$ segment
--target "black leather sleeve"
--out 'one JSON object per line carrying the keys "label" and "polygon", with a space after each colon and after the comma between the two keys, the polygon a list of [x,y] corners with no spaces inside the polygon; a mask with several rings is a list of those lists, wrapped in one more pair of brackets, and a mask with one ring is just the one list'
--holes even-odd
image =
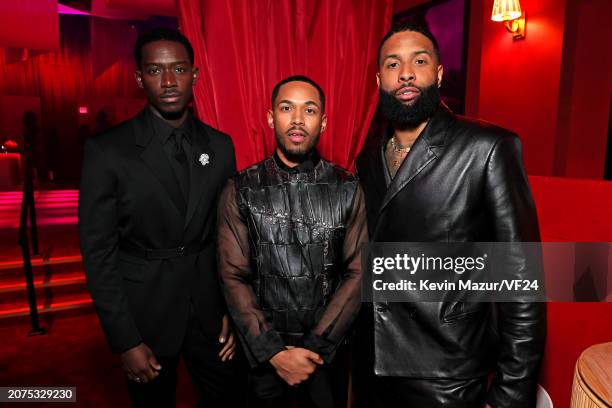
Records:
{"label": "black leather sleeve", "polygon": [[[545,344],[546,330],[546,303],[497,303],[498,315],[498,326],[500,341],[497,365],[497,371],[488,395],[487,401],[493,408],[534,407],[540,366]],[[520,140],[514,135],[508,135],[501,138],[495,145],[488,159],[485,192],[490,218],[494,222],[495,240],[499,242],[536,242],[540,240],[535,207],[522,162]],[[509,257],[518,276],[529,276],[530,271],[525,269],[525,257],[520,252],[520,246],[513,246]]]}
{"label": "black leather sleeve", "polygon": [[87,281],[87,285],[92,297],[104,331],[111,348],[115,352],[123,352],[139,344],[142,340],[131,313],[118,266],[119,259],[118,248],[119,235],[118,231],[117,200],[116,194],[117,186],[116,176],[110,168],[109,160],[93,138],[86,142],[79,195],[79,234]]}

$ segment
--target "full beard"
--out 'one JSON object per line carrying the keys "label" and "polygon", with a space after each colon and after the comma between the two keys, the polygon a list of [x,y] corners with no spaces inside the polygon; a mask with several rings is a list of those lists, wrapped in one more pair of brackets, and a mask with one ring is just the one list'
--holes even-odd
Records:
{"label": "full beard", "polygon": [[420,91],[420,95],[417,97],[412,105],[405,105],[396,99],[395,95],[379,88],[379,106],[384,117],[396,127],[400,129],[411,129],[415,128],[430,118],[435,112],[440,104],[441,98],[439,89],[436,83],[424,88],[417,87]]}

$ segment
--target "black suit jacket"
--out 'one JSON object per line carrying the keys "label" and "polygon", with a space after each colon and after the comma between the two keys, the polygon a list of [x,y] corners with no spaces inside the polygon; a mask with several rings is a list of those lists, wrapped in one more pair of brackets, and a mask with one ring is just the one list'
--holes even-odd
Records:
{"label": "black suit jacket", "polygon": [[[196,120],[192,137],[191,180],[189,199],[185,200],[162,144],[153,131],[148,107],[141,114],[86,142],[79,198],[79,224],[81,247],[89,288],[104,331],[112,349],[120,353],[144,341],[158,355],[173,355],[179,351],[187,325],[190,301],[211,340],[217,338],[225,308],[219,288],[214,242],[217,199],[224,184],[235,171],[234,145],[228,136]],[[158,260],[143,258],[124,248],[165,249],[194,245],[206,242],[202,250],[185,256]],[[210,162],[203,166],[200,160],[206,154]]]}
{"label": "black suit jacket", "polygon": [[[504,129],[485,123],[456,116],[442,105],[418,138],[392,182],[387,186],[387,171],[383,150],[389,135],[367,146],[359,155],[356,166],[365,193],[368,224],[372,242],[532,242],[540,240],[536,211],[522,162],[520,141],[516,135]],[[403,303],[375,304],[365,312],[374,328],[375,355],[373,364],[376,374],[417,378],[477,378],[495,369],[497,373],[488,398],[494,407],[534,407],[538,373],[545,342],[545,305],[536,303],[470,303],[440,302],[436,303]],[[494,332],[493,317],[497,314],[499,333]]]}

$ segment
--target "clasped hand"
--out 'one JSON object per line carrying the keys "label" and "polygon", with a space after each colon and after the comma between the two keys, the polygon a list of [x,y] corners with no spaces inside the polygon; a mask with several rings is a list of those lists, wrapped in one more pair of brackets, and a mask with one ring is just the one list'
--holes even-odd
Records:
{"label": "clasped hand", "polygon": [[288,346],[287,349],[276,354],[270,361],[271,364],[275,369],[278,375],[289,385],[294,386],[306,380],[315,370],[317,365],[323,365],[323,360],[319,355],[307,349]]}

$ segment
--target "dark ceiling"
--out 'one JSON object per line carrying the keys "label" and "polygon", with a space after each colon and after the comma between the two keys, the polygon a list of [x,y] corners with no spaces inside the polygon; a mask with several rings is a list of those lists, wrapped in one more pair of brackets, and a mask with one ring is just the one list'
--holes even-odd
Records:
{"label": "dark ceiling", "polygon": [[58,0],[58,3],[76,9],[87,12],[91,11],[91,0]]}

